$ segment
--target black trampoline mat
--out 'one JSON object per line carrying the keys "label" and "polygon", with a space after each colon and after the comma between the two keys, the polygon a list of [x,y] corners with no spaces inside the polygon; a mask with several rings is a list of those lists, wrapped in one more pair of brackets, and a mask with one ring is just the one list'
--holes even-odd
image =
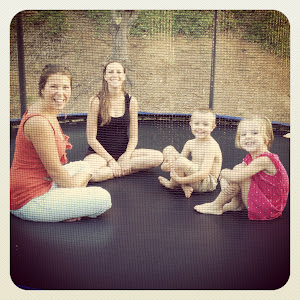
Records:
{"label": "black trampoline mat", "polygon": [[[87,219],[71,223],[38,223],[21,220],[11,215],[11,278],[16,285],[27,288],[44,289],[92,289],[109,290],[128,289],[147,290],[152,289],[181,290],[196,289],[278,289],[287,282],[290,272],[290,240],[289,199],[282,216],[272,221],[252,221],[247,218],[247,211],[225,213],[221,216],[203,215],[194,211],[193,207],[198,204],[213,201],[221,190],[219,184],[216,191],[209,193],[193,193],[190,199],[186,199],[182,190],[168,190],[159,184],[157,176],[169,176],[158,168],[128,176],[90,185],[101,186],[110,192],[112,199],[112,208],[96,219]],[[152,121],[140,121],[139,147],[151,148],[161,150],[171,143],[180,151],[186,141],[192,137],[188,124],[184,122]],[[223,154],[223,168],[231,168],[242,160],[247,153],[234,147],[234,143],[236,128],[218,126],[212,134],[219,143]],[[71,124],[62,125],[64,133],[69,135],[73,148],[68,154],[69,161],[82,160],[87,148],[84,123]],[[270,151],[277,153],[289,175],[289,140],[275,134],[275,141]],[[15,132],[11,132],[11,149],[13,154],[14,146]]]}

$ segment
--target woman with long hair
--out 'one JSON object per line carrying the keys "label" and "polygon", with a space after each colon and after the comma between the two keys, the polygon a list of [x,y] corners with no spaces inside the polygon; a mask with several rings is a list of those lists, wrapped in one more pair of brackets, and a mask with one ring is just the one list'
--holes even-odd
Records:
{"label": "woman with long hair", "polygon": [[102,89],[98,94],[90,99],[87,121],[87,139],[89,146],[88,153],[84,160],[90,163],[92,170],[92,176],[91,181],[97,182],[119,177],[143,170],[145,170],[156,167],[162,163],[163,157],[161,151],[150,149],[136,149],[138,142],[138,104],[136,99],[125,92],[125,88],[126,70],[120,62],[114,61],[107,63],[103,70],[102,83]]}

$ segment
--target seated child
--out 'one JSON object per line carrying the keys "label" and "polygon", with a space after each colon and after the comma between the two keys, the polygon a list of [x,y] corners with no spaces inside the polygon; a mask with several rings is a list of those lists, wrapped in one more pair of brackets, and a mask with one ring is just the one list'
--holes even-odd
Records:
{"label": "seated child", "polygon": [[[215,190],[217,185],[217,179],[220,173],[222,164],[222,153],[218,144],[211,135],[211,133],[216,126],[215,121],[216,117],[212,110],[206,109],[193,112],[190,121],[191,130],[195,138],[186,142],[181,153],[180,153],[172,146],[167,146],[163,151],[164,161],[161,167],[163,171],[170,172],[170,180],[160,176],[158,178],[161,184],[169,189],[173,189],[179,186],[183,189],[186,197],[189,198],[193,191],[202,192],[207,192]],[[192,160],[187,159],[191,153]]]}
{"label": "seated child", "polygon": [[220,181],[222,190],[218,196],[213,202],[195,206],[195,210],[200,213],[221,215],[224,211],[237,211],[246,207],[248,210],[248,218],[252,220],[269,220],[274,219],[280,216],[286,204],[289,191],[289,181],[287,173],[278,156],[270,152],[269,149],[274,139],[271,122],[265,117],[257,116],[243,119],[238,126],[236,137],[236,146],[249,152],[241,164],[234,167],[233,170],[227,169],[222,170],[220,177]]}

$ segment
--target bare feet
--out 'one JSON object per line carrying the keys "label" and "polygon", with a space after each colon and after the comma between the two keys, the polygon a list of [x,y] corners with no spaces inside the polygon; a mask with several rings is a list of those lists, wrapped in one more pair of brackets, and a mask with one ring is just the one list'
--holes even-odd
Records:
{"label": "bare feet", "polygon": [[169,159],[164,159],[162,164],[161,165],[161,170],[165,172],[170,172],[172,168],[173,165],[174,167],[175,162],[179,155],[178,152],[175,156],[175,154],[171,155]]}
{"label": "bare feet", "polygon": [[161,165],[161,170],[165,172],[170,172],[171,171],[171,167],[169,162],[165,161],[163,161],[163,163]]}
{"label": "bare feet", "polygon": [[187,185],[182,185],[182,188],[185,194],[186,198],[190,198],[190,197],[193,192],[193,188],[191,186]]}
{"label": "bare feet", "polygon": [[77,218],[73,218],[65,220],[63,221],[66,222],[71,222],[80,221],[81,219],[81,217]]}
{"label": "bare feet", "polygon": [[232,211],[240,211],[244,208],[244,204],[241,202],[233,201],[232,199],[232,201],[228,203],[223,206],[223,212]]}
{"label": "bare feet", "polygon": [[174,189],[174,187],[171,183],[170,180],[167,179],[161,176],[159,176],[158,179],[162,185],[166,187],[166,188],[173,189]]}
{"label": "bare feet", "polygon": [[205,214],[209,214],[220,215],[224,212],[223,211],[222,207],[217,206],[214,202],[210,202],[212,203],[207,203],[200,205],[195,206],[194,208],[197,212]]}

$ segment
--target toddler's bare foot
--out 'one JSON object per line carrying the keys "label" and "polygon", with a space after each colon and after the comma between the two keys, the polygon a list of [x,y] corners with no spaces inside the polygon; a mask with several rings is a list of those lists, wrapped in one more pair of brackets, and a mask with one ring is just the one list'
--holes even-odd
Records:
{"label": "toddler's bare foot", "polygon": [[171,155],[168,159],[164,159],[163,163],[161,165],[161,170],[166,172],[170,172],[172,168],[172,167],[174,164],[179,155],[180,154],[174,155],[175,154]]}
{"label": "toddler's bare foot", "polygon": [[166,187],[166,188],[173,189],[174,189],[173,185],[171,184],[170,180],[167,179],[161,176],[159,176],[158,179],[162,185]]}
{"label": "toddler's bare foot", "polygon": [[232,201],[228,203],[223,206],[223,212],[232,211],[240,211],[244,208],[244,204],[242,202]]}
{"label": "toddler's bare foot", "polygon": [[193,188],[191,186],[187,185],[183,185],[182,188],[185,194],[186,198],[190,198],[190,197],[193,192]]}
{"label": "toddler's bare foot", "polygon": [[169,162],[167,161],[163,161],[163,163],[161,165],[161,170],[165,172],[170,172],[171,171],[171,167]]}
{"label": "toddler's bare foot", "polygon": [[205,214],[209,214],[220,215],[224,212],[223,211],[222,207],[216,206],[217,205],[213,202],[209,203],[207,203],[200,205],[195,206],[194,208],[197,212]]}

